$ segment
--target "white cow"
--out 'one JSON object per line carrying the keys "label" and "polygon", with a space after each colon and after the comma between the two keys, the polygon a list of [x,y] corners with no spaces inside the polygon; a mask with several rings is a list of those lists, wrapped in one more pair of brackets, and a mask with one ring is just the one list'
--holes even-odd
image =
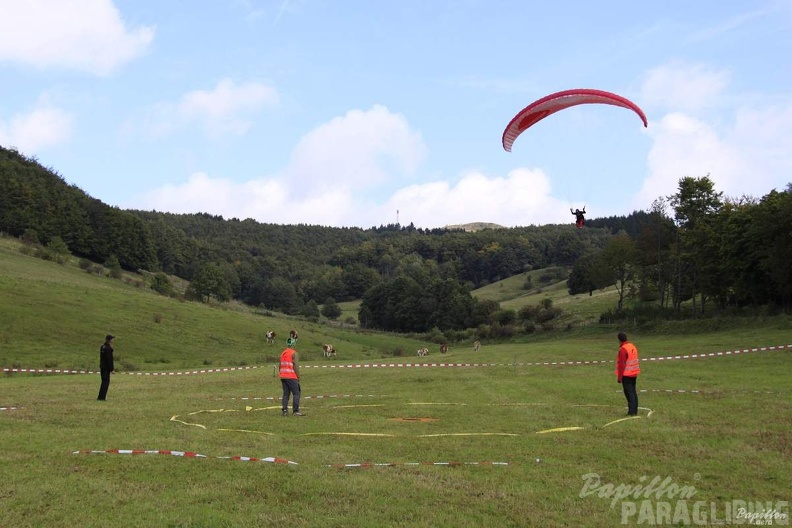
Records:
{"label": "white cow", "polygon": [[425,347],[417,350],[417,355],[420,357],[424,357],[428,355],[429,351],[429,349]]}
{"label": "white cow", "polygon": [[322,346],[323,352],[325,357],[337,356],[337,353],[335,349],[332,344],[323,344]]}
{"label": "white cow", "polygon": [[266,337],[267,341],[269,344],[273,344],[276,336],[276,333],[273,331],[267,331],[266,333]]}
{"label": "white cow", "polygon": [[478,340],[474,342],[473,346],[473,350],[475,351],[479,351],[481,347],[481,343]]}

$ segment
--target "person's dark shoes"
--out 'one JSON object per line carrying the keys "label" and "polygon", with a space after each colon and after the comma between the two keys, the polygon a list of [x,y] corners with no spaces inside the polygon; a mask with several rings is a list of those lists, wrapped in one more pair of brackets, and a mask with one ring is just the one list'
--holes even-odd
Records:
{"label": "person's dark shoes", "polygon": [[97,401],[106,401],[106,399],[104,398],[97,398]]}
{"label": "person's dark shoes", "polygon": [[302,412],[298,411],[294,411],[296,412],[293,412],[293,416],[305,416]]}
{"label": "person's dark shoes", "polygon": [[288,417],[288,412],[287,410],[283,410],[282,412],[282,416],[286,417],[287,415]]}

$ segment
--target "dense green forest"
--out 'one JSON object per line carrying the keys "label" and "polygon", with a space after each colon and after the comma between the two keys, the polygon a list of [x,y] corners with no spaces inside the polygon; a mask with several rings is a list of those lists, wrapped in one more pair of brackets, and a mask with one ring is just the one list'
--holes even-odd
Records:
{"label": "dense green forest", "polygon": [[677,194],[657,199],[649,211],[637,211],[628,216],[590,219],[583,230],[570,225],[529,226],[468,232],[454,229],[424,229],[396,224],[369,228],[335,228],[312,225],[274,225],[201,213],[181,215],[151,211],[120,210],[93,198],[35,159],[0,147],[0,231],[43,247],[62,248],[90,262],[116,268],[153,273],[152,288],[171,295],[167,275],[191,281],[186,296],[199,301],[237,299],[252,306],[307,316],[319,316],[319,307],[362,298],[359,320],[363,326],[399,331],[463,329],[514,318],[500,313],[497,303],[476,300],[470,293],[473,289],[533,269],[556,267],[569,270],[569,292],[575,294],[615,285],[620,294],[615,313],[646,313],[652,316],[684,316],[743,309],[789,310],[792,292],[792,186],[781,192],[773,190],[761,198],[724,199],[708,177],[681,177]]}

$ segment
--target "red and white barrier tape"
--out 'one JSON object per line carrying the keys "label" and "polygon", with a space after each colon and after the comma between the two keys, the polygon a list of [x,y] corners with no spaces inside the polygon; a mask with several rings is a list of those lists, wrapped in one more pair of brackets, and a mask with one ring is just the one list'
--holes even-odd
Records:
{"label": "red and white barrier tape", "polygon": [[513,463],[505,462],[496,462],[491,462],[403,462],[381,463],[364,463],[342,464],[329,464],[324,466],[340,469],[351,468],[395,467],[396,466],[450,466],[454,467],[459,466],[505,466],[514,465]]}
{"label": "red and white barrier tape", "polygon": [[279,464],[289,464],[296,465],[298,463],[277,457],[266,457],[262,458],[239,456],[209,456],[193,452],[185,451],[163,450],[142,450],[120,449],[111,449],[109,450],[87,450],[73,451],[72,455],[83,454],[129,454],[133,455],[150,454],[169,455],[179,457],[225,459],[232,460],[256,462],[265,462]]}
{"label": "red and white barrier tape", "polygon": [[[528,362],[504,363],[382,363],[335,365],[310,365],[302,364],[300,368],[341,369],[362,369],[421,368],[439,368],[517,366],[571,366],[612,364],[615,360],[591,360],[587,361]],[[792,349],[792,344],[759,347],[730,351],[642,358],[641,361],[653,361],[674,360],[729,356],[757,352]],[[171,372],[121,372],[121,374],[141,376],[163,377],[228,372],[272,367],[246,366],[244,367],[234,367]],[[99,371],[55,369],[35,369],[2,367],[2,371],[8,373],[66,374],[95,374]]]}
{"label": "red and white barrier tape", "polygon": [[683,389],[639,389],[638,392],[645,393],[649,393],[682,394],[718,394],[738,392],[744,393],[767,394],[779,394],[782,392],[776,391],[756,390],[722,389],[705,390]]}
{"label": "red and white barrier tape", "polygon": [[9,411],[16,410],[20,409],[20,407],[10,406],[8,407],[0,407],[0,411]]}

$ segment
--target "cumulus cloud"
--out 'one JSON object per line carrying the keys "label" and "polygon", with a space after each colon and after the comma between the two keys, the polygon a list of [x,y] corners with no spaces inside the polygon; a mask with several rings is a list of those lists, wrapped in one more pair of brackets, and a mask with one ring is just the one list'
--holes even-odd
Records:
{"label": "cumulus cloud", "polygon": [[[405,118],[380,105],[366,111],[354,110],[321,125],[304,136],[293,152],[289,165],[278,174],[236,183],[232,179],[196,173],[182,184],[165,186],[145,195],[143,208],[185,213],[205,212],[222,215],[226,218],[252,218],[261,222],[367,227],[393,223],[398,219],[401,224],[427,228],[479,221],[492,222],[507,226],[568,222],[567,203],[553,197],[549,180],[542,170],[522,168],[511,171],[505,176],[488,175],[480,171],[462,173],[454,184],[440,179],[424,183],[408,183],[426,155],[426,148],[419,134],[413,130]],[[381,196],[383,187],[394,187]]]}
{"label": "cumulus cloud", "polygon": [[26,153],[36,153],[45,148],[65,142],[72,136],[72,119],[70,115],[62,110],[41,102],[38,107],[28,113],[15,115],[7,121],[0,119],[0,144],[17,149]]}
{"label": "cumulus cloud", "polygon": [[382,215],[390,219],[394,211],[399,210],[401,224],[413,223],[419,227],[435,227],[481,221],[495,223],[506,226],[540,224],[557,221],[561,222],[569,220],[564,213],[566,204],[552,197],[550,181],[541,169],[520,168],[510,171],[505,177],[491,176],[475,171],[464,174],[455,185],[442,181],[409,186],[399,190],[380,209]]}
{"label": "cumulus cloud", "polygon": [[212,90],[196,90],[185,94],[176,102],[160,102],[143,111],[143,118],[137,118],[125,126],[127,131],[140,130],[151,138],[163,138],[180,129],[195,125],[200,126],[209,137],[220,137],[226,135],[243,135],[252,127],[251,114],[267,106],[273,106],[278,103],[279,97],[276,89],[267,84],[259,82],[250,82],[238,84],[229,79],[221,79]]}
{"label": "cumulus cloud", "polygon": [[288,178],[305,194],[324,193],[331,189],[359,190],[410,177],[425,156],[427,149],[419,133],[411,129],[405,117],[391,112],[386,107],[377,105],[366,111],[353,110],[314,129],[303,137],[293,151],[287,173]]}
{"label": "cumulus cloud", "polygon": [[721,94],[728,84],[730,77],[730,72],[723,70],[717,70],[702,64],[692,64],[679,61],[666,64],[649,70],[644,80],[641,91],[642,101],[657,106],[668,108],[674,111],[695,111],[713,104],[717,101],[717,97]]}
{"label": "cumulus cloud", "polygon": [[144,54],[153,40],[155,31],[153,27],[127,28],[118,11],[110,0],[27,0],[20,2],[4,1],[0,21],[0,61],[11,61],[43,68],[61,68],[81,70],[100,75],[107,75],[125,63]]}
{"label": "cumulus cloud", "polygon": [[[644,208],[656,198],[677,192],[679,179],[686,176],[699,177],[709,175],[718,191],[729,197],[750,196],[759,197],[774,189],[782,189],[790,179],[791,162],[788,147],[792,142],[792,99],[767,101],[745,98],[728,92],[729,73],[698,65],[675,63],[650,70],[643,87],[644,99],[656,108],[660,118],[651,122],[648,130],[653,142],[647,161],[648,174],[639,193],[633,200],[634,208]],[[719,105],[721,112],[717,119],[710,116],[708,109]]]}

